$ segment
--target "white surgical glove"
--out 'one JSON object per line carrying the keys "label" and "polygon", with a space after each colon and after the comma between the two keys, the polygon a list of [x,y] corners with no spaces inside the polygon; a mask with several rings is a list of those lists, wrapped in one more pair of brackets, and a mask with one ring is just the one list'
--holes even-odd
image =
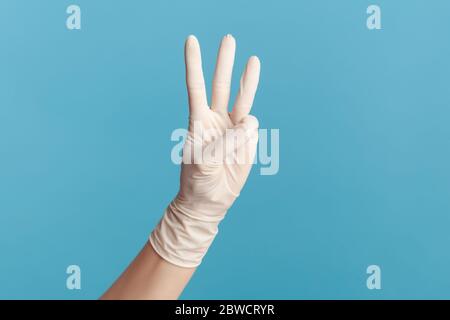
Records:
{"label": "white surgical glove", "polygon": [[167,208],[161,220],[150,236],[150,242],[157,253],[168,262],[181,267],[195,267],[199,265],[218,231],[218,225],[239,194],[249,174],[256,151],[258,137],[257,133],[258,125],[257,119],[249,114],[258,85],[260,69],[260,63],[258,57],[251,57],[241,78],[240,89],[231,113],[227,112],[236,44],[234,38],[227,34],[223,39],[220,47],[214,76],[211,109],[208,105],[203,75],[200,48],[197,39],[193,36],[188,37],[185,46],[186,79],[189,98],[189,128],[183,151],[183,160],[180,181],[180,189],[177,195]]}

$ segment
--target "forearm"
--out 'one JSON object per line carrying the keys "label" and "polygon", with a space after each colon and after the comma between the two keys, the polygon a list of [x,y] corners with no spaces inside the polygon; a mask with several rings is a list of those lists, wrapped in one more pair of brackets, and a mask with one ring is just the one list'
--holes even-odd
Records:
{"label": "forearm", "polygon": [[[197,267],[201,262],[218,231],[218,226],[240,193],[249,174],[257,148],[258,134],[258,120],[249,114],[259,81],[260,65],[259,59],[255,56],[250,58],[241,78],[241,85],[232,112],[227,112],[235,50],[235,40],[230,34],[222,38],[213,83],[212,107],[208,107],[201,63],[200,45],[194,36],[188,37],[185,47],[186,77],[190,109],[188,133],[183,148],[183,158],[180,177],[180,188],[177,195],[167,208],[162,218],[151,234],[150,239],[135,259],[119,278],[101,298],[106,299],[174,299],[178,298]],[[201,158],[194,157],[200,151]]]}
{"label": "forearm", "polygon": [[138,255],[123,273],[109,289],[104,294],[100,299],[125,299],[150,299],[154,300],[165,299],[177,299],[190,279],[196,268],[185,268],[176,266],[162,259],[154,250],[148,241]]}

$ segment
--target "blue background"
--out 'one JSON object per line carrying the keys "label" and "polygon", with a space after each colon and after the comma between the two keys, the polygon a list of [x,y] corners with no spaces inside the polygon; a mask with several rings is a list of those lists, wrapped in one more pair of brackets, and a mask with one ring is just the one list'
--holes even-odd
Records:
{"label": "blue background", "polygon": [[[207,257],[181,297],[186,298],[362,298],[450,298],[450,147],[450,2],[446,0],[372,1],[238,1],[44,1],[0,0],[0,298],[41,298],[82,299],[99,297],[137,253],[178,188],[179,168],[170,162],[171,130],[186,126],[187,108],[184,80],[183,43],[186,35],[196,34],[202,46],[206,80],[210,83],[220,37],[230,32],[238,40],[233,92],[247,58],[256,53],[262,61],[261,85],[253,109],[263,128],[280,128],[280,172],[275,176],[261,176],[255,167],[240,198],[229,213]],[[366,26],[366,8],[374,2],[382,7],[382,31],[369,31]],[[71,31],[66,28],[66,7],[74,2],[82,9],[82,30]],[[82,290],[66,290],[66,267],[74,263],[82,268]],[[373,263],[382,269],[382,290],[366,289],[366,268]]]}

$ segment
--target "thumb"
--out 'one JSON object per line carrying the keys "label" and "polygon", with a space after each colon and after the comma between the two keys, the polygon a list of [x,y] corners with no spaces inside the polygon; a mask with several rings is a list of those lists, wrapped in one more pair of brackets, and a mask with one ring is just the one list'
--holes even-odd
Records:
{"label": "thumb", "polygon": [[226,161],[227,163],[231,162],[237,164],[242,164],[246,162],[245,155],[246,148],[242,148],[248,141],[254,137],[259,125],[257,118],[251,115],[247,115],[240,122],[230,129],[226,129],[225,133],[213,142],[206,146],[203,153],[204,164],[217,165],[222,164]]}

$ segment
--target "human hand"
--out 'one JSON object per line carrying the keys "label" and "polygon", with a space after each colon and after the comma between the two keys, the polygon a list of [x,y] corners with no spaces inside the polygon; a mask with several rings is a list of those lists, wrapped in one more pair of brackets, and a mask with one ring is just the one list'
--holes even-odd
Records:
{"label": "human hand", "polygon": [[256,151],[258,122],[256,118],[249,115],[258,85],[260,69],[259,59],[255,56],[250,58],[241,79],[239,92],[231,112],[228,112],[228,107],[235,50],[235,40],[230,34],[223,38],[219,51],[213,82],[211,108],[208,104],[202,69],[200,48],[197,39],[193,36],[188,37],[185,46],[186,78],[189,100],[189,128],[183,151],[183,159],[180,182],[180,190],[167,209],[159,224],[149,239],[156,252],[166,260],[176,265],[186,267],[194,267],[200,264],[203,257],[217,233],[217,227],[240,192],[249,174]]}

